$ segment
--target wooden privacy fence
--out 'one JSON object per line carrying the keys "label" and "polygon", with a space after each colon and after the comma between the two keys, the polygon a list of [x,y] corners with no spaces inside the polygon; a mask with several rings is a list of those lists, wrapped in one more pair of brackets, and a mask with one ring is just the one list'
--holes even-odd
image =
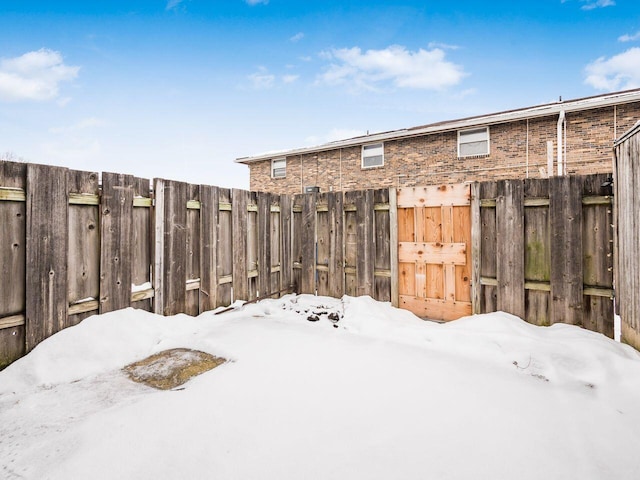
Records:
{"label": "wooden privacy fence", "polygon": [[474,312],[481,313],[499,310],[507,311],[537,325],[548,325],[559,322],[574,324],[613,337],[613,244],[612,215],[613,201],[609,176],[600,174],[587,176],[555,177],[548,179],[509,180],[494,182],[484,182],[472,185],[473,285],[472,289]]}
{"label": "wooden privacy fence", "polygon": [[614,182],[616,194],[616,213],[615,217],[617,254],[615,282],[616,286],[616,308],[621,318],[622,341],[630,344],[640,350],[640,169],[640,123],[638,123],[615,143]]}
{"label": "wooden privacy fence", "polygon": [[319,193],[290,196],[227,189],[160,179],[150,180],[112,173],[99,174],[41,165],[0,162],[0,368],[23,355],[48,336],[93,314],[132,306],[166,315],[185,313],[195,315],[239,299],[250,300],[263,296],[278,296],[289,288],[296,292],[334,296],[366,295],[407,308],[424,317],[449,320],[465,314],[504,310],[541,326],[563,321],[613,336],[612,281],[613,274],[612,199],[606,175],[504,181],[418,188]]}
{"label": "wooden privacy fence", "polygon": [[286,196],[155,179],[151,190],[149,180],[121,174],[103,173],[101,186],[99,174],[41,165],[0,162],[0,352],[0,369],[32,349],[45,338],[96,313],[104,313],[131,306],[166,315],[185,313],[192,315],[231,303],[235,299],[249,300],[285,290],[338,296],[368,294],[382,301],[392,298],[391,254],[393,249],[388,190],[297,196]]}

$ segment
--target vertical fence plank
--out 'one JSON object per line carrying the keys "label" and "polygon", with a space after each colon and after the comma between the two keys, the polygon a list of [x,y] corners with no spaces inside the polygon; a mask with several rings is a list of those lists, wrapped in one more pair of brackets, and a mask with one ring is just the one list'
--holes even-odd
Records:
{"label": "vertical fence plank", "polygon": [[293,285],[292,240],[291,241],[292,225],[292,196],[280,195],[280,216],[281,246],[280,279],[280,289],[288,288]]}
{"label": "vertical fence plank", "polygon": [[233,270],[233,246],[232,197],[231,189],[219,188],[219,215],[217,256],[218,270],[218,289],[216,301],[216,306],[228,305],[232,302]]}
{"label": "vertical fence plank", "polygon": [[383,301],[391,301],[391,251],[392,247],[391,240],[391,229],[393,228],[390,223],[389,206],[389,189],[378,189],[373,192],[374,211],[373,209],[373,224],[374,232],[373,236],[375,253],[374,256],[374,288],[373,295],[376,300]]}
{"label": "vertical fence plank", "polygon": [[155,205],[153,218],[154,242],[153,285],[154,289],[153,312],[162,315],[164,310],[164,282],[165,278],[164,253],[165,229],[164,220],[165,216],[164,211],[165,206],[164,179],[154,179],[154,195]]}
{"label": "vertical fence plank", "polygon": [[375,245],[373,218],[373,190],[367,190],[358,194],[356,201],[356,209],[358,241],[359,245],[357,261],[357,281],[358,295],[373,295],[374,285],[374,267]]}
{"label": "vertical fence plank", "polygon": [[199,285],[200,279],[201,230],[200,229],[201,223],[200,219],[201,211],[199,185],[186,184],[186,192],[187,200],[183,206],[186,210],[186,262],[185,309],[184,313],[194,316],[198,315],[200,301],[199,297],[200,291]]}
{"label": "vertical fence plank", "polygon": [[[482,285],[482,278],[493,279],[497,279],[497,250],[496,209],[495,205],[483,207],[481,204],[481,256],[480,260],[481,282],[481,298],[480,313],[487,313],[496,311],[498,309],[497,302],[497,286],[491,285]],[[480,185],[480,196],[481,200],[495,200],[497,196],[497,182],[482,182]]]}
{"label": "vertical fence plank", "polygon": [[480,262],[482,253],[481,244],[482,244],[481,237],[482,233],[481,229],[480,184],[474,181],[471,185],[471,254],[472,263],[471,288],[472,313],[477,314],[481,313],[481,286],[480,282],[481,274]]}
{"label": "vertical fence plank", "polygon": [[317,211],[316,234],[317,256],[316,274],[317,278],[317,291],[318,295],[330,295],[331,285],[334,277],[330,272],[332,256],[335,250],[332,245],[332,235],[333,231],[331,223],[331,219],[329,203],[334,197],[334,193],[322,193],[317,195]]}
{"label": "vertical fence plank", "polygon": [[[70,170],[68,174],[68,191],[78,196],[81,202],[84,196],[92,200],[85,203],[71,203],[68,208],[69,235],[68,254],[68,301],[70,306],[89,299],[97,303],[100,293],[100,224],[99,205],[94,204],[99,194],[99,175],[95,172],[74,171]],[[69,314],[69,325],[75,325],[84,319],[96,313],[97,306],[94,310],[76,314]]]}
{"label": "vertical fence plank", "polygon": [[258,296],[263,296],[272,292],[271,287],[271,213],[271,194],[261,192],[257,194],[257,206],[258,210],[257,215],[257,236],[258,260],[257,264],[258,274],[258,286],[257,290]]}
{"label": "vertical fence plank", "polygon": [[552,323],[562,322],[577,325],[583,325],[583,282],[582,233],[582,177],[553,177],[549,180],[550,196],[550,222],[552,231],[551,238],[552,245],[551,254],[551,303]]}
{"label": "vertical fence plank", "polygon": [[351,296],[358,296],[357,268],[358,248],[358,235],[357,212],[356,200],[357,192],[350,191],[344,193],[343,200],[344,222],[344,261],[345,287],[344,294]]}
{"label": "vertical fence plank", "polygon": [[500,252],[497,264],[497,276],[498,288],[497,305],[498,309],[516,315],[521,318],[525,318],[524,267],[524,254],[522,246],[524,242],[524,210],[523,183],[519,180],[504,180],[498,182],[496,204],[496,249]]}
{"label": "vertical fence plank", "polygon": [[[25,292],[26,250],[26,201],[0,201],[0,262],[0,274],[3,279],[11,278],[10,282],[4,281],[0,292],[0,319],[21,316],[20,321],[15,321],[13,325],[0,329],[0,369],[22,356],[25,351],[25,332],[24,317],[26,296]],[[19,189],[24,192],[26,188],[26,164],[0,161],[0,187]]]}
{"label": "vertical fence plank", "polygon": [[30,351],[41,341],[67,326],[68,302],[67,298],[68,232],[68,203],[67,168],[28,164],[27,169],[27,193],[26,270],[28,274],[26,278],[26,350]]}
{"label": "vertical fence plank", "polygon": [[247,213],[248,200],[249,200],[248,192],[242,190],[232,189],[232,230],[233,240],[232,247],[233,269],[233,296],[234,300],[249,300],[247,253],[247,228],[248,224]]}
{"label": "vertical fence plank", "polygon": [[134,193],[133,188],[133,176],[113,173],[103,173],[103,187],[101,221],[101,251],[100,314],[128,307],[131,302],[131,264],[133,231],[132,230],[133,202]]}
{"label": "vertical fence plank", "polygon": [[[524,183],[524,194],[526,200],[539,200],[537,204],[525,207],[525,243],[524,247],[525,257],[525,282],[548,285],[550,281],[551,246],[550,237],[549,207],[544,200],[549,199],[549,183],[547,179],[526,179]],[[551,312],[550,307],[551,303],[549,291],[528,289],[525,294],[527,308],[525,320],[530,323],[538,325],[550,325]]]}
{"label": "vertical fence plank", "polygon": [[187,241],[187,184],[182,182],[164,180],[164,255],[163,315],[173,315],[185,312],[186,306],[187,253],[186,245]]}
{"label": "vertical fence plank", "polygon": [[247,260],[248,286],[248,301],[258,297],[259,284],[259,280],[258,276],[259,272],[258,268],[259,258],[259,245],[260,241],[258,227],[258,219],[257,192],[247,192],[248,198],[247,202],[248,208],[247,215]]}
{"label": "vertical fence plank", "polygon": [[217,302],[218,280],[219,282],[218,269],[217,247],[218,239],[219,199],[219,191],[217,187],[200,185],[200,196],[201,206],[200,215],[201,229],[200,304],[200,311],[202,312],[214,309],[218,306]]}
{"label": "vertical fence plank", "polygon": [[330,241],[331,249],[329,257],[329,268],[330,288],[328,292],[329,295],[340,299],[345,294],[344,255],[344,226],[343,193],[339,192],[335,192],[330,194],[328,198],[328,206],[329,222],[331,230],[330,235]]}
{"label": "vertical fence plank", "polygon": [[[613,285],[613,233],[612,204],[607,202],[602,204],[589,204],[583,205],[583,232],[582,236],[583,248],[583,284],[588,287],[611,289]],[[590,295],[584,295],[583,310],[583,325],[588,329],[602,333],[610,338],[614,337],[614,323],[613,300],[609,297]],[[584,176],[582,193],[583,197],[600,197],[605,198],[611,194],[611,188],[607,185],[610,178],[607,174]]]}
{"label": "vertical fence plank", "polygon": [[398,254],[398,226],[397,192],[395,188],[389,188],[389,210],[390,232],[390,242],[391,246],[390,257],[391,281],[391,301],[393,306],[398,307],[399,303],[399,277]]}
{"label": "vertical fence plank", "polygon": [[302,257],[300,293],[312,294],[316,294],[316,197],[316,193],[304,194],[303,203],[301,241],[301,253]]}
{"label": "vertical fence plank", "polygon": [[[145,291],[140,287],[151,282],[151,266],[153,262],[153,249],[154,245],[153,228],[153,209],[151,205],[137,206],[133,206],[132,217],[131,279],[132,286],[135,286],[138,294]],[[133,182],[134,198],[143,199],[150,202],[150,183],[149,179],[134,177]],[[139,300],[134,300],[132,292],[132,299],[131,306],[140,309],[151,311],[152,307],[153,298],[146,298]]]}
{"label": "vertical fence plank", "polygon": [[[282,273],[281,269],[282,261],[281,249],[282,245],[282,237],[281,230],[282,228],[280,202],[280,196],[271,194],[270,197],[270,204],[268,213],[270,226],[269,231],[270,231],[269,242],[266,247],[269,251],[269,292],[277,292],[284,289],[280,286]],[[273,295],[274,298],[278,298],[281,295]]]}

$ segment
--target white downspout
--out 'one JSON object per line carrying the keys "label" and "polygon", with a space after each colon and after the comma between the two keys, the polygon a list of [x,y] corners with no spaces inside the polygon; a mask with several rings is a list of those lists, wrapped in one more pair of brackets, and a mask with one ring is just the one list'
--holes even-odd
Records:
{"label": "white downspout", "polygon": [[565,111],[561,110],[559,114],[557,125],[557,175],[560,176],[564,175],[563,149],[564,149],[563,134],[563,128],[565,121]]}

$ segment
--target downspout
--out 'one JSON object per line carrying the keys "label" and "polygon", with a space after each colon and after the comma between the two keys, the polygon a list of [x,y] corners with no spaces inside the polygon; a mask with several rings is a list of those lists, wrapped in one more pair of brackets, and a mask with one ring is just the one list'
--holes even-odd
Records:
{"label": "downspout", "polygon": [[565,169],[563,158],[564,143],[563,140],[563,129],[565,121],[565,112],[563,108],[559,114],[557,125],[557,175],[560,176],[564,175]]}

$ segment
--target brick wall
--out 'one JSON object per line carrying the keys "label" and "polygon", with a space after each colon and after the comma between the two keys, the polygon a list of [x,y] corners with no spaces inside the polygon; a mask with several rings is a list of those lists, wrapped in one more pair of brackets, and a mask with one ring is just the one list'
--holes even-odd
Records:
{"label": "brick wall", "polygon": [[[385,162],[383,167],[361,169],[361,147],[357,146],[287,157],[286,178],[272,179],[270,174],[271,160],[250,164],[250,190],[278,193],[300,193],[304,186],[319,186],[322,191],[411,186],[511,178],[538,178],[547,176],[547,141],[553,142],[554,162],[557,157],[557,115],[490,125],[490,154],[485,156],[457,158],[457,130],[384,142]],[[640,119],[640,103],[635,103],[566,114],[566,150],[567,174],[607,173],[612,170],[612,141],[630,128]]]}

